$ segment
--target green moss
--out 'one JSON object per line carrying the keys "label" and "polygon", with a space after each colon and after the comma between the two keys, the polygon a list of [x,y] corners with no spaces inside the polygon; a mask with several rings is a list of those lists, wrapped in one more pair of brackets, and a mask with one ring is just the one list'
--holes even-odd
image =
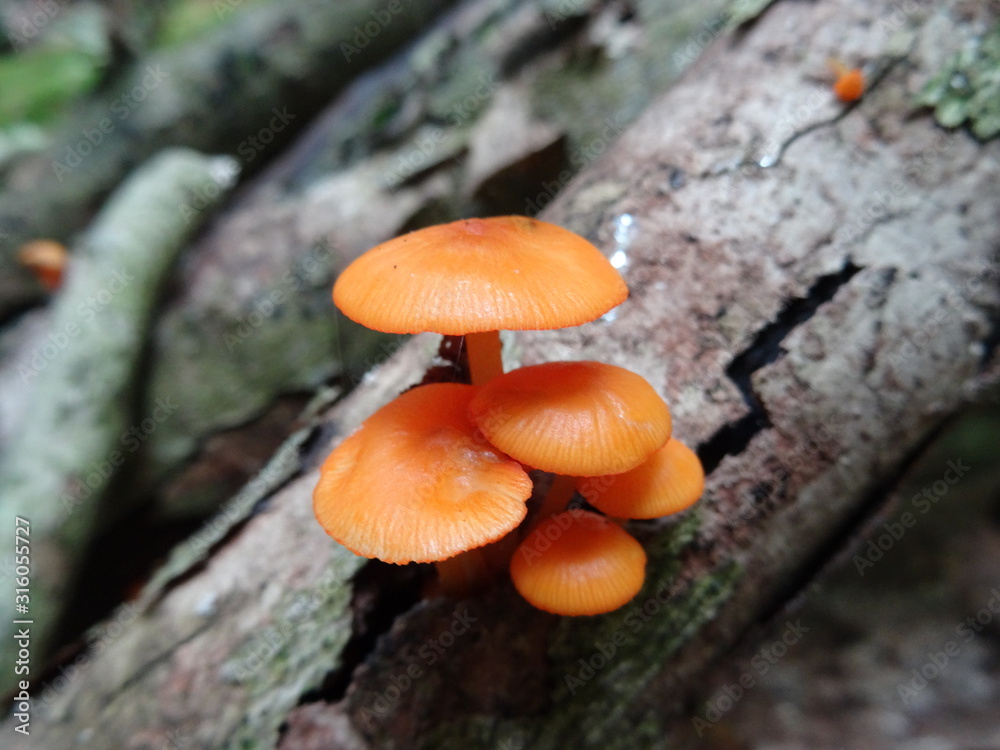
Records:
{"label": "green moss", "polygon": [[400,111],[400,102],[398,98],[394,97],[387,97],[380,102],[378,107],[373,116],[371,124],[371,129],[375,131],[379,131],[391,122]]}
{"label": "green moss", "polygon": [[340,655],[351,634],[350,579],[365,561],[334,544],[328,568],[313,588],[289,592],[275,607],[272,623],[266,628],[256,631],[239,646],[222,668],[225,678],[244,685],[247,702],[243,722],[229,743],[228,748],[275,747],[279,729],[289,710],[298,704],[303,694],[320,687],[328,671],[340,666]]}
{"label": "green moss", "polygon": [[52,119],[65,103],[89,91],[99,78],[102,59],[83,50],[58,46],[31,47],[20,53],[0,58],[0,91],[4,92],[0,100],[0,126],[26,120],[41,123]]}
{"label": "green moss", "polygon": [[731,595],[744,572],[734,563],[705,575],[678,592],[671,591],[680,568],[680,553],[693,539],[701,523],[695,513],[646,544],[649,561],[646,586],[633,601],[619,610],[598,617],[563,618],[552,632],[548,669],[552,685],[550,710],[546,711],[544,724],[527,717],[496,722],[485,718],[467,719],[441,728],[424,746],[429,748],[494,747],[511,750],[574,747],[598,747],[605,748],[650,746],[663,735],[659,717],[646,706],[636,705],[643,688],[659,676],[666,662],[716,616],[718,610]]}
{"label": "green moss", "polygon": [[723,0],[712,0],[702,3],[687,3],[676,0],[643,0],[636,6],[643,32],[642,42],[630,42],[627,29],[617,30],[618,38],[610,38],[599,46],[582,40],[567,58],[561,57],[539,71],[531,82],[533,111],[541,118],[557,123],[568,135],[567,153],[572,170],[577,171],[599,157],[628,124],[638,116],[653,96],[667,87],[707,44],[724,31],[728,3]]}
{"label": "green moss", "polygon": [[234,15],[249,8],[263,4],[267,0],[213,0],[209,3],[204,0],[182,0],[174,3],[164,18],[156,42],[156,47],[166,47],[184,43],[233,19]]}
{"label": "green moss", "polygon": [[916,98],[919,104],[934,108],[935,118],[946,127],[957,127],[968,122],[975,136],[984,141],[1000,134],[1000,22],[989,33],[971,40],[951,58],[945,68],[927,83]]}
{"label": "green moss", "polygon": [[[276,396],[289,392],[312,390],[335,373],[361,374],[384,359],[392,349],[389,336],[356,325],[335,312],[329,300],[329,273],[308,286],[282,281],[265,289],[241,311],[223,315],[211,310],[197,316],[172,315],[162,321],[162,336],[172,352],[183,352],[185,356],[161,357],[153,374],[147,402],[168,398],[178,405],[176,412],[159,426],[148,442],[149,471],[160,477],[195,451],[202,438],[218,429],[243,424],[259,415]],[[216,493],[185,496],[185,506],[175,505],[171,510],[176,513],[200,515],[214,508],[230,490],[220,486]]]}

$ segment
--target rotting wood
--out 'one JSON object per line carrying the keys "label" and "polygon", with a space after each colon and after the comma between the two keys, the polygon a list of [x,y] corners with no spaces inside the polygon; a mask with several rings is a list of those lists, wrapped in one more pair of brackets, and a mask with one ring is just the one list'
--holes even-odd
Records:
{"label": "rotting wood", "polygon": [[[952,15],[952,8],[922,4],[899,20],[894,3],[841,0],[819,4],[777,3],[741,37],[724,37],[543,215],[590,237],[610,253],[623,251],[632,295],[612,319],[565,332],[516,335],[520,361],[589,357],[625,365],[645,375],[672,402],[678,436],[702,447],[757,408],[766,421],[745,424],[745,444],[731,452],[722,444],[703,502],[683,519],[634,524],[650,552],[649,585],[632,606],[600,618],[560,619],[529,611],[506,586],[470,602],[427,601],[398,616],[371,653],[353,656],[359,667],[327,693],[312,655],[325,661],[331,679],[344,667],[330,641],[348,642],[345,600],[328,609],[290,608],[297,594],[313,598],[326,569],[347,578],[351,567],[311,522],[309,502],[318,456],[194,576],[173,588],[56,697],[42,732],[57,747],[87,732],[94,745],[153,746],[177,735],[190,747],[323,747],[645,747],[661,747],[705,668],[746,630],[797,592],[817,552],[849,537],[858,518],[892,483],[910,455],[956,407],[997,384],[996,321],[1000,297],[995,255],[1000,233],[991,195],[1000,172],[998,142],[979,143],[961,131],[946,132],[910,103],[916,91],[974,30],[976,20]],[[906,54],[859,103],[844,113],[815,74],[850,34],[857,56],[874,60],[898,43]],[[343,434],[413,376],[410,346],[327,418]],[[256,735],[264,694],[274,697],[288,723],[281,745],[272,715]],[[129,694],[122,693],[121,662],[136,653],[163,653],[152,670],[128,664]],[[305,672],[312,684],[289,710],[287,687]],[[179,646],[170,646],[209,616],[212,624]],[[282,632],[272,645],[265,627]],[[374,398],[366,388],[388,386]]]}

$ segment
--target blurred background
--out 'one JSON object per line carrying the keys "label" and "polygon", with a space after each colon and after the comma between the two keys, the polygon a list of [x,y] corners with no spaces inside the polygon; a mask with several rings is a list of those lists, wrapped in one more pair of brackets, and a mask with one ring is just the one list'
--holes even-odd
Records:
{"label": "blurred background", "polygon": [[[199,529],[315,410],[337,398],[394,351],[400,341],[353,326],[334,311],[329,290],[339,268],[366,248],[408,229],[471,215],[539,212],[720,34],[767,3],[636,1],[326,3],[302,0],[3,0],[0,10],[0,485],[5,513],[32,518],[37,579],[36,605],[56,623],[44,637],[51,673],[85,648],[87,629],[140,590],[173,546]],[[692,709],[691,743],[712,748],[915,747],[908,739],[919,732],[926,750],[1000,747],[1000,407],[992,400],[953,418],[912,469],[905,487],[888,488],[885,515],[817,579],[807,599],[719,666],[705,685],[705,703]]]}

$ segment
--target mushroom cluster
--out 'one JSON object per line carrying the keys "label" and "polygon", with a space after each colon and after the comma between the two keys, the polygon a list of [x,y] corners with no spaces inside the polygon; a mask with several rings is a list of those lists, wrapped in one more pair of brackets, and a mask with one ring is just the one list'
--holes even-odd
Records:
{"label": "mushroom cluster", "polygon": [[[503,372],[499,331],[565,328],[592,321],[624,301],[628,293],[624,280],[594,245],[565,229],[534,219],[514,216],[463,220],[404,234],[365,253],[346,268],[334,285],[333,300],[345,315],[367,327],[390,333],[432,332],[464,336],[472,384],[442,383],[414,387],[371,416],[325,459],[314,495],[314,512],[327,533],[354,553],[392,563],[435,562],[445,591],[464,592],[500,566],[508,566],[515,587],[532,605],[557,614],[580,615],[607,612],[627,603],[643,586],[646,558],[642,547],[621,525],[624,519],[653,518],[685,509],[701,496],[705,476],[695,453],[671,437],[670,410],[648,382],[626,369],[597,362],[552,362]],[[554,474],[552,487],[519,538],[533,486],[526,467]],[[577,491],[597,512],[565,508]]]}

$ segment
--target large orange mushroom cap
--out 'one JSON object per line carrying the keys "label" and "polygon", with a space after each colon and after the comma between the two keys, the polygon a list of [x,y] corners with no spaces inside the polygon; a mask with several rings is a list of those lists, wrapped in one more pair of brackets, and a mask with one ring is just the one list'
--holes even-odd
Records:
{"label": "large orange mushroom cap", "polygon": [[434,332],[451,335],[501,330],[540,330],[575,326],[596,319],[626,299],[628,292],[623,279],[598,249],[583,238],[559,226],[521,216],[474,218],[421,229],[398,237],[373,248],[352,262],[340,275],[334,286],[333,301],[348,317],[369,328],[390,333]]}
{"label": "large orange mushroom cap", "polygon": [[470,403],[470,416],[492,443],[513,458],[532,467],[559,474],[585,476],[621,473],[635,468],[670,438],[671,420],[668,406],[644,378],[626,369],[604,363],[583,361],[579,362],[553,362],[516,369],[498,377],[481,387]]}
{"label": "large orange mushroom cap", "polygon": [[502,538],[523,520],[533,484],[521,466],[484,441],[468,418],[467,409],[476,388],[460,384],[431,384],[408,391],[372,415],[331,453],[321,468],[321,477],[313,495],[315,516],[329,535],[357,554],[394,563],[439,561]]}
{"label": "large orange mushroom cap", "polygon": [[704,491],[705,476],[701,463],[694,451],[676,439],[671,439],[635,469],[618,475],[578,479],[576,487],[589,503],[606,514],[620,518],[639,519],[651,519],[682,511],[696,502]]}
{"label": "large orange mushroom cap", "polygon": [[646,555],[641,545],[629,534],[615,523],[599,515],[583,511],[557,513],[542,521],[520,545],[511,560],[510,573],[515,586],[524,598],[537,608],[560,615],[593,615],[611,611],[624,605],[640,591],[645,577]]}

